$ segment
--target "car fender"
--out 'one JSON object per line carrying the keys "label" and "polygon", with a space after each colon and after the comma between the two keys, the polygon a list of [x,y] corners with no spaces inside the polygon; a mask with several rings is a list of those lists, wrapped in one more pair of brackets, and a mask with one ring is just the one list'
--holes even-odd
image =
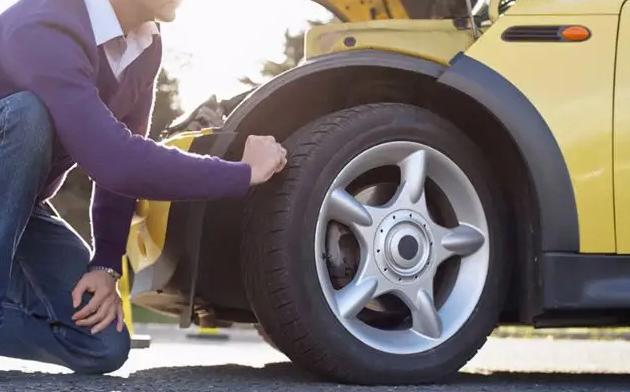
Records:
{"label": "car fender", "polygon": [[558,144],[551,130],[539,112],[523,93],[511,83],[496,72],[480,62],[462,54],[453,59],[451,66],[439,77],[438,82],[467,95],[479,103],[497,118],[510,135],[521,153],[529,172],[538,204],[541,233],[541,247],[543,252],[561,251],[566,252],[579,252],[579,227],[575,197],[568,169]]}

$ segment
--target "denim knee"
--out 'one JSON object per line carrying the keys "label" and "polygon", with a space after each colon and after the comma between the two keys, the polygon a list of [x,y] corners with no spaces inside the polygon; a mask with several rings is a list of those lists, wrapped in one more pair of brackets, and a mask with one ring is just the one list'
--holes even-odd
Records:
{"label": "denim knee", "polygon": [[104,332],[103,338],[107,349],[104,355],[99,362],[99,366],[98,373],[102,374],[115,371],[121,368],[127,360],[130,352],[130,337],[126,328],[124,328],[122,333],[115,330],[115,325],[113,325]]}
{"label": "denim knee", "polygon": [[120,333],[116,331],[115,324],[113,324],[97,335],[105,347],[104,351],[100,352],[96,356],[89,358],[83,358],[77,357],[74,362],[74,366],[71,366],[72,370],[80,374],[103,374],[113,372],[121,368],[127,360],[130,350],[130,337],[126,328]]}
{"label": "denim knee", "polygon": [[13,143],[15,147],[24,152],[22,162],[29,161],[36,166],[49,165],[52,158],[54,135],[54,129],[47,109],[43,102],[32,92],[19,92],[0,100],[0,127],[4,133],[2,143]]}

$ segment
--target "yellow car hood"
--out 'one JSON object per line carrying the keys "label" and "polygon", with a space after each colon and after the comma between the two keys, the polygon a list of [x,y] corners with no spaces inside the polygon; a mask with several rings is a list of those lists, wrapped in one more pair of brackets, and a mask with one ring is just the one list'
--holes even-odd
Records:
{"label": "yellow car hood", "polygon": [[[313,0],[329,10],[344,22],[356,22],[387,19],[437,19],[465,17],[467,13],[466,3],[465,0],[375,0],[371,1],[359,0]],[[471,0],[473,6],[478,0]]]}

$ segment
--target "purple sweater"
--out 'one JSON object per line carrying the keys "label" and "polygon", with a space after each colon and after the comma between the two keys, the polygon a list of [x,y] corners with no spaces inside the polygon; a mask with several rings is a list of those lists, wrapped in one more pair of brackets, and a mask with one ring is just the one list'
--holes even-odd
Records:
{"label": "purple sweater", "polygon": [[114,76],[102,49],[96,46],[89,17],[83,0],[22,0],[0,15],[0,98],[22,91],[31,91],[41,99],[48,109],[56,132],[52,169],[39,201],[51,198],[61,185],[67,172],[77,162],[95,182],[91,210],[93,235],[95,249],[92,264],[121,270],[120,260],[124,252],[135,201],[139,198],[158,200],[186,200],[244,196],[249,188],[251,172],[249,165],[224,161],[215,157],[197,155],[162,146],[146,138],[154,91],[154,81],[160,65],[162,48],[159,37],[154,38],[154,42],[125,72],[120,83]]}

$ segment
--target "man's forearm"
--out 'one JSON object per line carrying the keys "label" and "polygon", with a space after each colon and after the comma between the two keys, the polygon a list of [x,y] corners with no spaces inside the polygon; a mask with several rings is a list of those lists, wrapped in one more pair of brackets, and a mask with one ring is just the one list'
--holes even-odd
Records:
{"label": "man's forearm", "polygon": [[96,185],[93,188],[93,194],[91,206],[91,218],[93,231],[94,254],[91,264],[111,268],[122,274],[121,261],[122,256],[125,252],[126,244],[135,205],[135,199],[131,199],[111,192]]}

